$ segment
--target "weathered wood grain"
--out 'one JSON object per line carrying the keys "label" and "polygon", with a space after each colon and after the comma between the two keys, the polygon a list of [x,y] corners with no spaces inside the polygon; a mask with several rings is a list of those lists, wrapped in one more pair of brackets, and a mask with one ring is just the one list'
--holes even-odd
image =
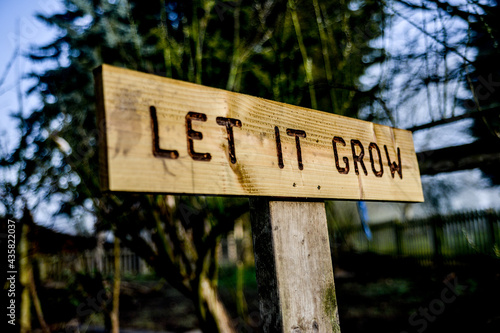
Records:
{"label": "weathered wood grain", "polygon": [[328,234],[325,207],[323,202],[305,202],[269,201],[263,198],[251,199],[251,212],[257,279],[261,304],[260,309],[264,332],[331,332],[340,333],[332,264]]}
{"label": "weathered wood grain", "polygon": [[[135,192],[249,196],[295,197],[418,202],[423,200],[419,171],[411,134],[407,131],[240,94],[114,67],[105,64],[95,72],[101,125],[105,128],[102,138],[102,186],[104,190]],[[389,168],[395,161],[399,170]],[[335,159],[334,145],[337,150],[338,166]],[[397,162],[399,149],[401,162]],[[347,171],[345,160],[350,166]]]}

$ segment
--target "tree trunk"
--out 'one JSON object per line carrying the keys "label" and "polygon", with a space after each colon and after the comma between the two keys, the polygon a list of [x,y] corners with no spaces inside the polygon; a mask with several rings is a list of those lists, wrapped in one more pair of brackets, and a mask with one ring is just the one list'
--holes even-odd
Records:
{"label": "tree trunk", "polygon": [[29,231],[29,227],[24,223],[21,225],[22,229],[21,240],[19,246],[19,281],[22,286],[21,299],[20,333],[26,333],[31,332],[31,302],[29,289],[31,273],[31,269],[29,263],[29,243],[27,235]]}
{"label": "tree trunk", "polygon": [[217,332],[229,333],[236,332],[232,324],[231,319],[226,309],[218,296],[217,289],[208,278],[202,276],[199,286],[199,295],[200,308],[205,309],[201,315],[202,319],[200,323],[200,329],[204,332],[210,333]]}
{"label": "tree trunk", "polygon": [[50,330],[44,318],[41,304],[36,288],[33,272],[32,264],[30,262],[29,267],[29,286],[30,292],[39,323],[41,327],[43,333],[50,333]]}
{"label": "tree trunk", "polygon": [[119,238],[115,234],[114,239],[114,267],[113,290],[113,298],[112,309],[110,314],[111,324],[111,333],[119,333],[119,301],[121,278],[121,259],[120,242]]}

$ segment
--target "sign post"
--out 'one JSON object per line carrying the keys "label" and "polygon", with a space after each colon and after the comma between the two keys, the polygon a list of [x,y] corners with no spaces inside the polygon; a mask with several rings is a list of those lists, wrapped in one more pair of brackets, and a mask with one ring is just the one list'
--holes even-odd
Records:
{"label": "sign post", "polygon": [[411,132],[331,114],[129,70],[103,65],[95,71],[99,115],[104,125],[101,147],[101,187],[109,191],[207,195],[245,196],[251,198],[251,217],[262,317],[266,332],[339,332],[333,274],[323,199],[335,199],[421,202],[423,198],[417,159],[415,154]]}

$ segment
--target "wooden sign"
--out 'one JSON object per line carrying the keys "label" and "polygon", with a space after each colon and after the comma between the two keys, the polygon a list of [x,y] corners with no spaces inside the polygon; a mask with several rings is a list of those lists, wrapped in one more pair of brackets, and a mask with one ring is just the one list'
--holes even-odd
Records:
{"label": "wooden sign", "polygon": [[95,72],[99,114],[104,123],[103,134],[105,141],[102,145],[102,185],[104,190],[134,192],[277,197],[370,200],[417,202],[423,201],[419,170],[411,132],[250,96],[110,66],[104,65]]}
{"label": "wooden sign", "polygon": [[423,200],[419,171],[411,132],[340,116],[270,101],[254,97],[104,65],[95,71],[101,134],[101,182],[104,190],[134,192],[249,196],[250,200],[255,259],[259,289],[263,332],[340,332],[324,202],[278,201],[274,198],[344,199],[417,202]]}

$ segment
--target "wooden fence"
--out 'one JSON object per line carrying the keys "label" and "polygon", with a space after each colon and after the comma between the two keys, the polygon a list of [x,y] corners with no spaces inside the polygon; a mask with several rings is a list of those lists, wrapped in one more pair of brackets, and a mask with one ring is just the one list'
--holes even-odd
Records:
{"label": "wooden fence", "polygon": [[[54,255],[42,255],[37,258],[40,275],[43,280],[48,279],[58,281],[62,281],[66,280],[77,272],[100,272],[103,276],[113,275],[114,254],[112,249],[105,250],[97,248],[93,250],[88,250],[81,253],[70,253]],[[236,223],[235,230],[230,232],[227,236],[223,238],[217,250],[219,263],[222,265],[234,265],[237,261],[241,261],[246,264],[253,263],[252,241],[249,229],[244,230],[242,223]],[[128,248],[121,248],[121,274],[130,276],[148,274],[152,273],[151,268],[147,265],[143,259],[138,256]]]}
{"label": "wooden fence", "polygon": [[[370,252],[401,257],[410,257],[418,259],[421,264],[428,265],[435,263],[440,264],[456,264],[462,258],[479,255],[500,258],[500,212],[490,210],[460,213],[447,216],[435,216],[428,218],[401,222],[393,221],[369,226],[373,237],[369,241],[361,226],[353,226],[336,231],[335,236],[338,240],[342,237],[342,242],[357,252]],[[100,251],[94,250],[76,254],[55,255],[51,256],[44,255],[38,259],[41,277],[56,280],[64,280],[78,272],[89,272],[98,271],[105,275],[113,275],[113,250]],[[250,246],[251,240],[242,242],[248,235],[242,237],[240,232],[236,232],[236,237],[232,232],[221,242],[218,252],[220,263],[226,265],[234,264],[238,260],[242,260],[237,253]],[[123,248],[121,252],[121,269],[123,275],[134,275],[151,273],[149,266],[139,257],[129,249]],[[243,261],[254,261],[252,258]]]}
{"label": "wooden fence", "polygon": [[467,212],[444,216],[434,216],[429,218],[406,221],[402,222],[394,221],[374,225],[370,225],[373,239],[369,240],[360,226],[345,228],[336,232],[351,249],[360,252],[371,252],[402,257],[412,257],[417,259],[423,264],[454,264],[462,258],[478,255],[490,256],[500,258],[500,212],[489,210]]}
{"label": "wooden fence", "polygon": [[[112,250],[101,251],[93,250],[77,254],[49,255],[44,255],[38,258],[41,279],[50,279],[60,281],[64,280],[78,272],[99,272],[104,276],[113,274],[114,255]],[[128,248],[121,248],[121,274],[126,275],[130,275],[147,274],[151,272],[149,266],[139,257]]]}

